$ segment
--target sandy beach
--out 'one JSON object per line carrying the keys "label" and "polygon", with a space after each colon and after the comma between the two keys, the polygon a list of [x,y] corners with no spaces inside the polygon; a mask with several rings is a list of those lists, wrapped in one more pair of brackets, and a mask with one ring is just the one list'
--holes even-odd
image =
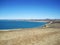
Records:
{"label": "sandy beach", "polygon": [[[0,45],[60,45],[60,28],[53,28],[55,27],[51,28],[52,26],[51,25],[47,25],[48,27],[39,28],[35,28],[25,29],[17,30],[17,29],[14,31],[0,31]],[[59,22],[59,24],[60,24],[60,23]],[[54,25],[53,24],[53,26],[54,26]]]}

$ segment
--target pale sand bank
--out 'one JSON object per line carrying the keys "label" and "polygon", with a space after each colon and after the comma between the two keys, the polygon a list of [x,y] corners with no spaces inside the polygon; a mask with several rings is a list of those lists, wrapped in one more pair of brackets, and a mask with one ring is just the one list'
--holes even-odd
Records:
{"label": "pale sand bank", "polygon": [[0,31],[0,45],[60,45],[60,29],[55,28],[57,29],[53,28],[34,28],[32,29],[25,29],[13,31]]}

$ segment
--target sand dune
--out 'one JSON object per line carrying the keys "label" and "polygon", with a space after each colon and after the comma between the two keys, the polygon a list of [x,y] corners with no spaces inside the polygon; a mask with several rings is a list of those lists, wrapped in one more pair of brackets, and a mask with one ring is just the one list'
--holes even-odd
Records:
{"label": "sand dune", "polygon": [[20,30],[16,31],[8,31],[2,32],[1,30],[0,35],[0,45],[60,45],[60,29],[48,28],[35,28],[33,29],[23,29],[19,31]]}

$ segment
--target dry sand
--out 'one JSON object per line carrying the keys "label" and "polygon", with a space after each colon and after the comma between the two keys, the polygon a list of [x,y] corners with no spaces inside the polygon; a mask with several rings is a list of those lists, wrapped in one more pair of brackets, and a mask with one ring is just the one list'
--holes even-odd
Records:
{"label": "dry sand", "polygon": [[0,31],[0,45],[60,45],[60,29],[56,28],[34,28],[30,29],[23,29],[15,31]]}

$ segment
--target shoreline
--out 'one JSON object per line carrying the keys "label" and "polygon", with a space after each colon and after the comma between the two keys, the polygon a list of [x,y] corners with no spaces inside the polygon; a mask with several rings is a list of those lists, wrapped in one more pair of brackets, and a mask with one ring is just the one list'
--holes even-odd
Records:
{"label": "shoreline", "polygon": [[[22,28],[10,29],[0,29],[0,31],[14,31],[18,30],[29,29],[39,28],[43,28],[46,24],[43,25],[38,27],[28,28]],[[49,21],[27,21],[30,22],[45,22],[48,24],[50,23],[47,23]]]}
{"label": "shoreline", "polygon": [[27,21],[30,22],[50,22],[48,21]]}
{"label": "shoreline", "polygon": [[[51,45],[52,44],[52,45],[59,45],[60,44],[60,28],[55,28],[54,26],[56,25],[53,23],[51,24],[51,22],[50,23],[45,24],[45,28],[42,27],[41,29],[39,26],[38,28],[29,28],[29,29],[28,28],[26,29],[25,27],[24,29],[14,29],[14,30],[0,31],[0,45],[49,45],[49,44]],[[46,28],[46,26],[51,26],[52,28],[50,28],[48,27]],[[56,24],[57,27],[58,25],[60,26],[60,23]],[[53,26],[53,27],[52,27]],[[54,27],[54,28],[53,28]]]}

